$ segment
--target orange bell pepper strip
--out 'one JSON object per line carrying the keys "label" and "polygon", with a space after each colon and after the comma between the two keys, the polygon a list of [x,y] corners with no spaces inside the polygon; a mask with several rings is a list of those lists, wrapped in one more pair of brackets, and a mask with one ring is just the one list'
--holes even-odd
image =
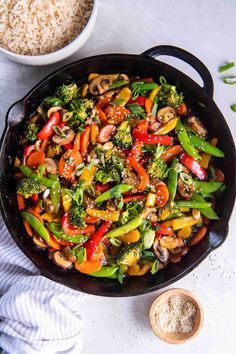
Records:
{"label": "orange bell pepper strip", "polygon": [[140,232],[136,229],[136,230],[131,231],[119,237],[118,238],[118,239],[126,244],[127,244],[139,241],[139,240],[141,236]]}
{"label": "orange bell pepper strip", "polygon": [[97,260],[85,260],[85,261],[79,264],[78,262],[75,262],[75,269],[76,269],[80,272],[86,274],[91,274],[96,272],[100,270],[102,266],[102,265],[101,261]]}
{"label": "orange bell pepper strip", "polygon": [[171,162],[175,157],[183,152],[183,149],[181,145],[175,145],[165,150],[161,156],[162,157],[160,158],[166,162]]}
{"label": "orange bell pepper strip", "polygon": [[82,156],[85,157],[86,153],[87,155],[88,149],[90,138],[91,126],[86,126],[82,134],[81,135],[81,139],[80,143],[81,143],[80,147],[80,151]]}
{"label": "orange bell pepper strip", "polygon": [[96,123],[92,123],[91,128],[91,141],[94,146],[97,142],[97,138],[99,134],[99,128],[97,124]]}
{"label": "orange bell pepper strip", "polygon": [[23,224],[28,235],[32,237],[33,237],[33,231],[30,225],[27,221],[23,220]]}
{"label": "orange bell pepper strip", "polygon": [[149,177],[145,170],[142,166],[133,156],[129,155],[127,158],[128,161],[130,165],[137,173],[140,180],[139,187],[138,185],[138,189],[140,192],[142,191],[148,186],[149,182]]}
{"label": "orange bell pepper strip", "polygon": [[61,247],[59,243],[54,238],[52,235],[53,234],[50,234],[49,239],[47,242],[48,246],[54,249],[59,250],[61,249]]}
{"label": "orange bell pepper strip", "polygon": [[20,194],[17,193],[17,201],[19,210],[24,210],[26,206],[25,202],[25,198]]}
{"label": "orange bell pepper strip", "polygon": [[175,108],[177,114],[181,116],[185,115],[187,112],[187,105],[183,102],[182,104],[177,107],[176,106],[176,110]]}
{"label": "orange bell pepper strip", "polygon": [[94,178],[95,173],[97,169],[97,167],[93,165],[89,167],[88,166],[84,168],[84,169],[81,175],[80,176],[79,181],[82,181],[82,179],[85,183],[84,189],[85,187],[85,189],[90,186]]}
{"label": "orange bell pepper strip", "polygon": [[108,124],[108,120],[106,115],[104,111],[100,108],[96,106],[95,105],[95,109],[99,119],[101,121],[102,125],[106,125]]}
{"label": "orange bell pepper strip", "polygon": [[147,114],[150,114],[152,111],[153,106],[153,102],[150,98],[146,98],[145,103],[145,109]]}
{"label": "orange bell pepper strip", "polygon": [[102,110],[102,111],[106,111],[105,110],[107,107],[111,99],[112,98],[106,97],[101,97],[97,103],[96,103],[95,107],[96,109],[98,108]]}
{"label": "orange bell pepper strip", "polygon": [[44,220],[42,218],[39,213],[38,213],[34,210],[30,208],[26,210],[28,211],[27,212],[31,213],[33,215],[43,224],[44,224]]}
{"label": "orange bell pepper strip", "polygon": [[201,241],[206,234],[207,230],[207,226],[202,226],[195,234],[191,239],[189,243],[190,246],[196,245],[197,243]]}
{"label": "orange bell pepper strip", "polygon": [[130,113],[130,110],[120,105],[116,105],[114,106],[108,106],[105,111],[106,117],[107,115],[108,120],[110,119],[112,120],[114,124],[122,122]]}
{"label": "orange bell pepper strip", "polygon": [[88,224],[93,224],[99,221],[99,219],[95,217],[88,215],[86,215],[85,218],[85,222]]}
{"label": "orange bell pepper strip", "polygon": [[91,216],[97,218],[101,220],[112,221],[114,222],[118,220],[119,219],[120,211],[118,210],[112,211],[106,210],[88,209],[90,208],[86,209],[86,213]]}
{"label": "orange bell pepper strip", "polygon": [[71,150],[66,151],[60,159],[58,165],[58,172],[60,176],[65,178],[68,179],[72,179],[74,178],[76,166],[80,164],[82,161],[82,157],[79,151],[73,149]]}
{"label": "orange bell pepper strip", "polygon": [[74,149],[79,151],[80,149],[80,143],[81,137],[80,133],[77,133],[74,140]]}
{"label": "orange bell pepper strip", "polygon": [[138,140],[135,140],[133,146],[132,145],[131,155],[135,158],[137,158],[141,156],[142,152],[143,142]]}
{"label": "orange bell pepper strip", "polygon": [[31,168],[34,169],[38,168],[38,166],[42,165],[44,163],[45,159],[45,153],[41,151],[34,151],[36,152],[32,152],[29,157],[28,157],[26,161],[26,165]]}
{"label": "orange bell pepper strip", "polygon": [[136,264],[132,266],[127,269],[127,274],[131,276],[141,276],[145,274],[150,269],[152,265],[151,263],[148,263],[144,264],[141,268],[140,265]]}

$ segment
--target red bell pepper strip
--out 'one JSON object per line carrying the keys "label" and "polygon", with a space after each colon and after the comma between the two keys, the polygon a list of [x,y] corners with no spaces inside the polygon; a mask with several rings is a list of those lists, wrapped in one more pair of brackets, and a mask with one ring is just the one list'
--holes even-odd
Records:
{"label": "red bell pepper strip", "polygon": [[70,141],[70,143],[63,145],[64,149],[67,151],[68,150],[72,150],[74,147],[72,143]]}
{"label": "red bell pepper strip", "polygon": [[96,191],[100,192],[101,193],[102,193],[110,189],[112,187],[108,184],[97,183],[95,187]]}
{"label": "red bell pepper strip", "polygon": [[94,254],[97,250],[103,239],[103,236],[106,234],[112,223],[111,221],[104,221],[98,230],[84,243],[83,247],[85,247],[87,256],[87,259],[91,260]]}
{"label": "red bell pepper strip", "polygon": [[66,124],[66,122],[62,121],[59,123],[59,127],[62,129]]}
{"label": "red bell pepper strip", "polygon": [[62,228],[65,234],[68,235],[76,235],[89,234],[94,232],[95,230],[95,226],[93,225],[86,226],[85,228],[79,228],[70,224],[69,219],[69,215],[70,214],[66,213],[62,216],[61,223],[62,221]]}
{"label": "red bell pepper strip", "polygon": [[36,146],[34,145],[29,145],[31,146],[26,146],[24,149],[23,155],[24,157],[28,157],[32,152],[36,150]]}
{"label": "red bell pepper strip", "polygon": [[174,232],[172,228],[161,224],[157,224],[155,225],[156,227],[156,237],[159,237],[161,235],[166,235],[164,236],[171,235],[174,233]]}
{"label": "red bell pepper strip", "polygon": [[58,125],[60,125],[59,124],[61,120],[61,116],[59,112],[53,112],[48,121],[44,126],[41,131],[37,134],[37,138],[40,140],[44,140],[51,137],[52,136],[54,132],[53,130],[53,126]]}
{"label": "red bell pepper strip", "polygon": [[124,203],[127,203],[133,201],[142,199],[146,198],[146,195],[142,194],[137,194],[135,195],[128,195],[124,197],[123,196]]}
{"label": "red bell pepper strip", "polygon": [[201,180],[207,180],[208,176],[205,170],[200,166],[199,162],[187,154],[185,153],[183,153],[180,157],[180,162],[184,165],[194,174]]}
{"label": "red bell pepper strip", "polygon": [[86,126],[82,134],[81,133],[80,147],[80,151],[83,157],[87,154],[89,144],[90,136],[91,127],[90,126]]}
{"label": "red bell pepper strip", "polygon": [[129,100],[128,103],[129,104],[137,104],[141,106],[144,106],[145,105],[146,97],[140,96],[137,97],[137,98],[133,100]]}
{"label": "red bell pepper strip", "polygon": [[34,193],[33,193],[31,197],[31,200],[36,203],[38,200],[38,194]]}
{"label": "red bell pepper strip", "polygon": [[150,134],[142,130],[135,128],[133,131],[134,140],[135,139],[139,140],[146,144],[154,144],[167,145],[171,145],[173,142],[173,138],[169,136],[160,135]]}
{"label": "red bell pepper strip", "polygon": [[142,191],[148,186],[149,182],[149,177],[145,170],[142,166],[133,156],[129,155],[127,158],[128,161],[131,166],[137,173],[140,180],[139,187],[138,185],[138,189],[140,192]]}

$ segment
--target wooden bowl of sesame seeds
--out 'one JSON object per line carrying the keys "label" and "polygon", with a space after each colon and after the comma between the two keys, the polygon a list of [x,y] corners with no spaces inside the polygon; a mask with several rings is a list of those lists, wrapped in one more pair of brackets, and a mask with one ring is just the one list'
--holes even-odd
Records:
{"label": "wooden bowl of sesame seeds", "polygon": [[156,299],[152,304],[149,315],[152,329],[156,336],[168,343],[173,344],[181,344],[195,337],[199,332],[202,326],[204,316],[202,307],[195,295],[189,291],[184,289],[172,289],[164,292],[156,298]]}

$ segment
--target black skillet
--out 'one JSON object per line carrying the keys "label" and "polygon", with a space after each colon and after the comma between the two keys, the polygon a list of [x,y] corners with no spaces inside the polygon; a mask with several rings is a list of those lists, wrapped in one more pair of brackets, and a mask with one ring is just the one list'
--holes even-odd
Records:
{"label": "black skillet", "polygon": [[[221,245],[227,237],[229,219],[232,212],[236,193],[235,150],[234,143],[229,129],[224,118],[213,100],[213,81],[209,72],[203,63],[191,54],[179,48],[168,46],[157,46],[146,51],[140,55],[118,54],[101,55],[79,60],[64,67],[51,74],[34,87],[25,97],[11,106],[6,114],[6,124],[1,141],[0,155],[1,167],[0,204],[2,215],[11,236],[22,251],[40,270],[41,274],[55,281],[77,290],[91,294],[114,297],[131,296],[151,292],[164,287],[183,277],[196,267],[209,253]],[[33,113],[44,97],[50,96],[61,83],[68,83],[86,77],[90,72],[108,73],[123,72],[133,76],[138,75],[142,77],[151,76],[158,81],[159,75],[164,75],[168,82],[177,86],[178,90],[183,91],[186,102],[202,120],[211,134],[219,139],[219,146],[225,153],[225,159],[217,159],[217,164],[223,171],[226,177],[226,189],[223,195],[216,205],[216,211],[220,217],[220,221],[214,221],[210,226],[207,236],[198,244],[177,264],[171,264],[153,276],[149,275],[127,278],[122,286],[115,280],[92,278],[75,271],[65,271],[59,268],[48,259],[47,254],[33,246],[32,240],[25,233],[17,206],[13,174],[13,163],[18,147],[19,138],[22,133],[24,120]],[[191,65],[200,75],[203,81],[203,88],[187,76],[173,67],[155,59],[159,55],[169,55],[179,58]]]}

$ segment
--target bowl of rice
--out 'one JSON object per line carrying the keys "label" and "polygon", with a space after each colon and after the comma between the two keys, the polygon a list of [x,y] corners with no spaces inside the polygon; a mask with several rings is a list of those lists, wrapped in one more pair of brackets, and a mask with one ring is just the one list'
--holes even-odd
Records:
{"label": "bowl of rice", "polygon": [[17,62],[28,65],[48,65],[62,60],[70,56],[83,46],[89,37],[93,30],[97,14],[98,0],[4,0],[0,2],[0,52],[4,53],[7,57]]}

